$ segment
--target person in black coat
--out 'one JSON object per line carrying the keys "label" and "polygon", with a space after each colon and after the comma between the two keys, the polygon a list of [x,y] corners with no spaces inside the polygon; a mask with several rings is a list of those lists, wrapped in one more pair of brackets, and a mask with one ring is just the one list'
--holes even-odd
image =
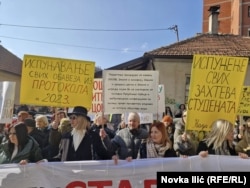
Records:
{"label": "person in black coat", "polygon": [[71,121],[72,131],[69,132],[63,135],[61,141],[58,155],[48,160],[49,161],[71,161],[94,160],[104,160],[111,159],[112,153],[110,152],[112,147],[111,148],[111,143],[107,135],[103,129],[101,129],[99,134],[93,131],[89,130],[90,124],[90,119],[87,115],[87,108],[80,106],[75,106],[72,113],[67,113]]}
{"label": "person in black coat", "polygon": [[26,125],[28,132],[28,134],[36,140],[39,145],[39,146],[41,149],[42,150],[44,146],[44,137],[45,137],[44,133],[36,128],[36,121],[33,119],[27,118],[24,120],[24,124]]}
{"label": "person in black coat", "polygon": [[[219,120],[215,120],[212,124],[212,129],[204,140],[200,141],[197,150],[197,154],[201,156],[202,157],[206,157],[210,154],[211,155],[227,155],[232,156],[237,155],[234,144],[233,145],[234,133],[234,127],[233,123],[232,123],[227,120],[221,119],[217,119]],[[241,158],[248,158],[247,154],[242,153],[238,153]]]}
{"label": "person in black coat", "polygon": [[99,134],[100,130],[100,129],[104,128],[105,131],[108,135],[110,139],[114,138],[115,134],[115,131],[109,128],[108,129],[107,123],[108,121],[106,117],[100,114],[97,114],[91,127],[90,130],[94,131]]}

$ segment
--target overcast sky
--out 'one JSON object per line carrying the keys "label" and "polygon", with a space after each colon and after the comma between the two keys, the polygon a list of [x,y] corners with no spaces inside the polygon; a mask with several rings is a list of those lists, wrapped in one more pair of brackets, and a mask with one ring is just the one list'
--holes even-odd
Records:
{"label": "overcast sky", "polygon": [[160,47],[169,45],[177,42],[177,36],[176,31],[169,29],[176,24],[178,28],[179,40],[183,40],[193,37],[202,31],[202,0],[194,0],[190,1],[186,0],[22,0],[1,0],[0,11],[0,40],[3,47],[10,51],[21,59],[23,59],[24,54],[61,58],[94,61],[96,66],[105,69],[134,59],[143,56],[144,53]]}

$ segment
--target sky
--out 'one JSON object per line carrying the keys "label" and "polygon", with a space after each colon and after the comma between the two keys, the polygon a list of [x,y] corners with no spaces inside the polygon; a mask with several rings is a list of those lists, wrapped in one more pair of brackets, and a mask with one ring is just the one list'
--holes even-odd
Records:
{"label": "sky", "polygon": [[161,47],[170,45],[177,42],[177,33],[169,28],[177,24],[179,41],[193,37],[202,32],[202,22],[203,0],[194,0],[190,1],[186,0],[22,0],[1,0],[0,9],[0,44],[5,48],[22,60],[24,55],[32,55],[88,61],[93,61],[97,67],[104,69],[121,64],[126,62],[143,56],[144,53]]}

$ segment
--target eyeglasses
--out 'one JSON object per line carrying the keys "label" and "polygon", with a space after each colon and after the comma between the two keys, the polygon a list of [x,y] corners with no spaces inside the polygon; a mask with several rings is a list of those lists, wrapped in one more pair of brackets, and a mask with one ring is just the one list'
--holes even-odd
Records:
{"label": "eyeglasses", "polygon": [[16,135],[16,133],[14,132],[9,132],[9,135]]}
{"label": "eyeglasses", "polygon": [[77,119],[77,116],[71,116],[69,117],[72,121],[73,120]]}

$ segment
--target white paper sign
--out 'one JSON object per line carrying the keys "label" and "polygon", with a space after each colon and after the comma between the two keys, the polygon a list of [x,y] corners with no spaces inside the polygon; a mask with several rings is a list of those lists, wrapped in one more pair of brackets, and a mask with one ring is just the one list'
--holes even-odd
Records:
{"label": "white paper sign", "polygon": [[153,113],[157,113],[158,107],[157,109],[158,103],[158,93],[159,71],[141,71],[137,70],[135,71],[107,70],[103,70],[104,94],[104,113],[115,113],[134,112]]}
{"label": "white paper sign", "polygon": [[10,123],[12,122],[14,107],[15,89],[16,82],[15,84],[15,82],[3,81],[4,82],[0,82],[0,118],[0,123]]}

